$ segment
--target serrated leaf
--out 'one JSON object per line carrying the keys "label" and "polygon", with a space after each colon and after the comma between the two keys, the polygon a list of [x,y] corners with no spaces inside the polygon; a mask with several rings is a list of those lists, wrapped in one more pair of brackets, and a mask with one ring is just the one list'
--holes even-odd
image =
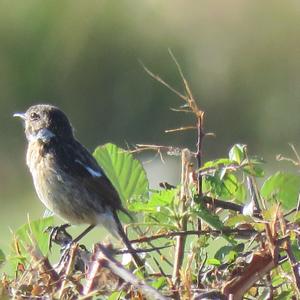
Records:
{"label": "serrated leaf", "polygon": [[277,172],[266,180],[263,185],[261,189],[261,195],[266,199],[271,201],[276,200],[282,204],[285,209],[292,209],[297,205],[298,197],[300,190],[300,176],[293,174],[289,173]]}
{"label": "serrated leaf", "polygon": [[149,185],[147,177],[144,168],[138,160],[134,159],[133,155],[120,148],[113,144],[109,143],[102,146],[97,147],[93,154],[98,163],[101,167],[106,175],[112,183],[118,192],[123,203],[125,203],[135,197],[143,196],[147,195]]}
{"label": "serrated leaf", "polygon": [[234,161],[238,163],[239,165],[245,158],[244,150],[246,146],[247,145],[241,144],[236,144],[230,149],[229,154],[229,159]]}
{"label": "serrated leaf", "polygon": [[128,205],[128,209],[131,211],[138,212],[156,212],[167,206],[169,207],[174,200],[175,197],[177,193],[177,189],[173,189],[171,190],[165,190],[159,191],[152,193],[149,200],[144,202],[140,201],[138,202],[134,201],[132,202]]}
{"label": "serrated leaf", "polygon": [[[29,253],[27,252],[26,247],[32,245],[32,243],[36,243],[36,247],[40,249],[43,255],[47,255],[49,248],[48,249],[49,241],[49,235],[45,233],[46,227],[53,226],[54,222],[54,217],[44,218],[32,221],[29,223],[25,224],[18,228],[14,234],[14,241],[12,244],[11,251],[8,260],[14,271],[19,263],[25,264],[29,257]],[[18,246],[18,252],[16,249],[16,243]]]}
{"label": "serrated leaf", "polygon": [[49,218],[44,218],[32,221],[19,227],[15,233],[15,236],[21,244],[22,245],[30,245],[31,243],[30,235],[32,234],[33,237],[42,253],[46,255],[49,249],[48,248],[48,242],[49,236],[45,232],[46,228],[50,227],[48,226],[53,226],[54,222],[54,217],[47,217]]}

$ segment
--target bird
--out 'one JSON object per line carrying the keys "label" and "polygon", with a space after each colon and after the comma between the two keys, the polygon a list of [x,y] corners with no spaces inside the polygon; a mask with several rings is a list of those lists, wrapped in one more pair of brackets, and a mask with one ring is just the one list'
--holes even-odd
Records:
{"label": "bird", "polygon": [[122,212],[132,218],[128,211],[124,208],[117,191],[91,153],[75,138],[73,128],[67,116],[62,110],[55,106],[47,104],[37,104],[28,108],[25,113],[15,113],[13,117],[19,117],[24,121],[25,133],[28,143],[26,158],[26,162],[31,174],[37,195],[46,208],[65,221],[72,224],[85,224],[89,225],[79,236],[71,242],[77,242],[97,225],[105,227],[110,233],[121,240],[131,254],[137,267],[142,268],[144,263],[133,248],[125,232],[117,213]]}

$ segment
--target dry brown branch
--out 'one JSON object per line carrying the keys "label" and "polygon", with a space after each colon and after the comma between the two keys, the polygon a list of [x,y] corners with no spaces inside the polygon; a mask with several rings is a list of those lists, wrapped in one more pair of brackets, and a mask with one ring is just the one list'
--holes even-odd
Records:
{"label": "dry brown branch", "polygon": [[185,127],[180,127],[178,128],[165,130],[165,133],[170,133],[184,131],[189,130],[193,130],[198,128],[194,126],[183,126]]}
{"label": "dry brown branch", "polygon": [[[95,253],[94,260],[91,271],[91,278],[92,282],[98,271],[99,267],[104,266],[110,269],[113,273],[119,277],[125,282],[131,284],[134,288],[142,293],[147,299],[160,300],[167,300],[167,298],[162,295],[156,290],[141,280],[140,280],[127,270],[118,262],[112,257],[109,250],[104,246],[100,244],[95,244]],[[85,288],[85,293],[91,292],[92,284],[90,280]]]}
{"label": "dry brown branch", "polygon": [[266,250],[262,250],[253,254],[252,258],[248,265],[241,271],[237,274],[235,274],[233,278],[229,281],[225,282],[222,288],[222,292],[228,297],[234,300],[241,300],[246,291],[251,287],[252,287],[254,283],[261,279],[264,275],[268,274],[272,269],[276,267],[276,263],[270,251]]}
{"label": "dry brown branch", "polygon": [[[179,225],[179,229],[183,231],[187,231],[187,215],[185,215],[186,207],[186,203],[191,200],[189,189],[189,168],[191,161],[191,153],[187,148],[182,151],[182,158],[181,181],[180,204],[180,209],[181,219]],[[184,253],[185,245],[186,235],[181,235],[176,237],[176,244],[174,258],[174,263],[172,279],[174,284],[179,281],[180,270],[182,266],[184,257]]]}
{"label": "dry brown branch", "polygon": [[60,290],[58,296],[59,294],[59,299],[61,299],[65,290],[66,286],[68,282],[68,276],[70,276],[72,271],[73,271],[75,260],[76,252],[78,248],[79,245],[76,242],[74,245],[73,243],[70,249],[68,262],[65,274],[64,273],[64,278],[62,282]]}

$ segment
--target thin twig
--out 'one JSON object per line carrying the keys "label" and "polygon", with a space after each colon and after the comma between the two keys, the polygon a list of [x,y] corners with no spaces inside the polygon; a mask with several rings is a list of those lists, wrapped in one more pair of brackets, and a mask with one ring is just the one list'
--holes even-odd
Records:
{"label": "thin twig", "polygon": [[130,249],[122,250],[124,249],[119,250],[115,250],[114,253],[117,255],[123,255],[129,253],[149,253],[151,252],[160,250],[165,249],[171,247],[171,245],[166,245],[168,246],[152,247],[154,248],[144,249],[140,249],[128,250]]}
{"label": "thin twig", "polygon": [[182,94],[171,86],[160,77],[161,76],[156,75],[153,73],[140,61],[140,63],[148,75],[154,79],[159,82],[170,90],[183,100],[188,101],[188,97]]}
{"label": "thin twig", "polygon": [[197,128],[198,127],[192,126],[187,126],[183,127],[180,127],[178,128],[165,130],[165,133],[171,133],[176,132],[189,130],[193,130]]}
{"label": "thin twig", "polygon": [[151,236],[142,237],[137,239],[134,239],[130,241],[132,244],[137,243],[143,243],[145,242],[163,238],[170,238],[178,236],[199,235],[220,235],[233,234],[239,237],[249,237],[257,233],[258,232],[254,229],[237,229],[225,228],[222,230],[203,230],[199,231],[197,230],[177,231],[173,231],[165,233],[160,234],[156,234]]}

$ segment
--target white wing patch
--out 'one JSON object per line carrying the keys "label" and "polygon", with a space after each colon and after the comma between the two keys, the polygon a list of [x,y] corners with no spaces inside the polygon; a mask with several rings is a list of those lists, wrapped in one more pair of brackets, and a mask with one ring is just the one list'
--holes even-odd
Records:
{"label": "white wing patch", "polygon": [[94,170],[90,167],[81,162],[80,160],[76,159],[75,162],[79,163],[81,165],[94,177],[99,177],[103,176],[103,173],[99,172],[101,171],[96,171]]}

